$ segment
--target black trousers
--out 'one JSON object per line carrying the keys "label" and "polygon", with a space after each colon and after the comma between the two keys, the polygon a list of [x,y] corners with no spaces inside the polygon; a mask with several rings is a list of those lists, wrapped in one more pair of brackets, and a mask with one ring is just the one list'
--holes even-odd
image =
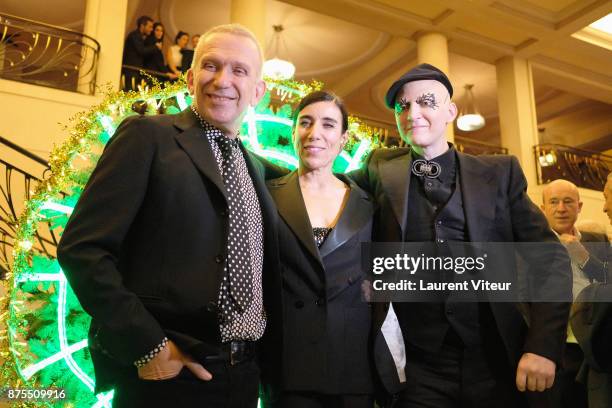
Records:
{"label": "black trousers", "polygon": [[[443,344],[439,353],[431,353],[406,344],[406,371],[407,386],[397,397],[397,401],[393,408],[519,408],[527,406],[523,396],[516,389],[515,378],[503,363],[498,366],[491,364],[482,348],[465,348]],[[505,355],[499,355],[497,359],[506,359]]]}
{"label": "black trousers", "polygon": [[255,361],[251,360],[231,366],[228,361],[218,361],[206,363],[205,367],[214,377],[209,381],[203,381],[197,378],[185,367],[178,376],[168,380],[143,380],[136,378],[124,381],[116,386],[113,402],[113,408],[147,408],[160,407],[183,408],[256,408],[258,401],[258,391],[260,371]]}
{"label": "black trousers", "polygon": [[553,406],[556,408],[588,408],[588,403],[587,390],[585,385],[576,381],[576,377],[584,359],[584,355],[579,345],[574,343],[567,343],[564,354],[563,359],[564,364],[562,369],[557,373],[552,390],[553,400]]}
{"label": "black trousers", "polygon": [[281,393],[276,401],[272,402],[267,402],[265,405],[266,408],[374,408],[372,395],[333,395],[311,392],[286,391]]}

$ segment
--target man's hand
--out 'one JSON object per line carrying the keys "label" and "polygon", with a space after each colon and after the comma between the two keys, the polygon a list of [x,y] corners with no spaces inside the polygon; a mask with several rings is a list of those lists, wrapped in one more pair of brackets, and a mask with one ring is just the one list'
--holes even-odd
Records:
{"label": "man's hand", "polygon": [[559,236],[559,239],[566,248],[571,259],[579,265],[584,265],[588,261],[589,257],[589,253],[576,236],[564,233]]}
{"label": "man's hand", "polygon": [[519,391],[524,392],[525,390],[542,392],[549,388],[551,388],[554,382],[556,366],[554,362],[546,358],[533,353],[524,353],[518,365],[516,377],[516,384]]}
{"label": "man's hand", "polygon": [[205,381],[212,380],[212,375],[203,366],[181,352],[178,348],[172,341],[168,341],[166,347],[150,361],[144,366],[138,369],[138,374],[139,378],[147,380],[163,380],[172,378],[177,376],[181,370],[185,366],[198,378]]}

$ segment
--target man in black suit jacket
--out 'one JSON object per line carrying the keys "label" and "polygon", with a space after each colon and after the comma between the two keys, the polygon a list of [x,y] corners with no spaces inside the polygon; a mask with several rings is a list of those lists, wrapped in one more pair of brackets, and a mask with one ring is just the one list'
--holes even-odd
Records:
{"label": "man in black suit jacket", "polygon": [[[612,346],[612,285],[609,275],[607,283],[595,282],[587,287],[580,293],[572,310],[570,322],[572,330],[580,345],[584,354],[584,362],[578,374],[578,380],[586,385],[588,396],[589,408],[602,408],[612,406]],[[603,192],[605,201],[603,210],[608,216],[612,226],[612,173],[609,173]],[[612,259],[608,259],[608,268],[610,269]],[[608,247],[609,254],[612,249]]]}
{"label": "man in black suit jacket", "polygon": [[[581,231],[574,226],[583,205],[576,185],[566,180],[559,179],[551,182],[543,190],[543,202],[541,207],[552,229],[558,236],[567,249],[570,256],[573,276],[573,296],[575,300],[581,291],[592,283],[597,282],[605,283],[608,279],[608,268],[610,252],[610,245],[606,235]],[[585,385],[576,381],[576,377],[584,360],[584,355],[570,327],[568,327],[568,336],[563,358],[563,368],[558,374],[553,389],[555,406],[573,408],[588,407],[587,392]]]}
{"label": "man in black suit jacket", "polygon": [[153,20],[147,16],[140,16],[137,21],[137,29],[129,33],[125,40],[123,54],[122,65],[127,66],[122,68],[122,72],[125,81],[123,90],[136,90],[140,80],[139,68],[144,68],[144,63],[145,57],[150,56],[157,50],[161,50],[162,46],[162,42],[157,42],[149,45],[145,44],[145,40],[150,36],[153,29]]}
{"label": "man in black suit jacket", "polygon": [[256,407],[260,371],[257,358],[261,335],[274,336],[270,332],[280,308],[275,229],[276,211],[265,185],[264,167],[242,145],[237,137],[243,117],[248,107],[256,104],[265,92],[265,84],[261,78],[262,51],[252,33],[238,24],[212,28],[196,49],[197,63],[188,73],[188,88],[194,99],[193,106],[177,115],[139,116],[129,118],[120,125],[101,157],[65,229],[58,250],[58,259],[82,306],[92,317],[89,344],[97,380],[96,391],[115,388],[114,407],[185,406],[200,406],[205,400],[208,407]]}
{"label": "man in black suit jacket", "polygon": [[[571,297],[571,276],[567,254],[547,225],[546,219],[526,194],[526,181],[516,158],[508,156],[473,156],[460,153],[446,140],[445,129],[456,118],[457,108],[451,101],[453,87],[444,73],[429,64],[421,64],[411,70],[392,85],[386,96],[387,107],[394,109],[400,135],[412,148],[378,149],[369,156],[364,170],[354,176],[359,183],[373,194],[379,205],[373,240],[384,242],[547,242],[549,252],[525,255],[530,267],[529,273],[556,282],[563,299]],[[406,360],[405,371],[385,370],[383,361],[390,353],[377,352],[379,372],[384,373],[382,380],[389,391],[399,392],[394,399],[396,407],[518,407],[524,405],[524,395],[516,391],[543,391],[552,386],[556,368],[561,359],[570,303],[530,303],[522,314],[515,303],[461,303],[451,295],[442,303],[394,303],[393,306],[405,345],[405,351],[394,354]],[[385,350],[385,344],[380,335],[375,348]],[[385,313],[379,313],[378,325],[384,325]],[[543,394],[533,393],[533,399],[543,399]]]}

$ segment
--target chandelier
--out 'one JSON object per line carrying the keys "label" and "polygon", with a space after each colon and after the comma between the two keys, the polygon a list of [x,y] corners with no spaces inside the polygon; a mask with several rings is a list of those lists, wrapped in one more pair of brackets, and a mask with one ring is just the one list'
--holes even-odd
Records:
{"label": "chandelier", "polygon": [[461,107],[459,116],[457,120],[457,126],[460,130],[467,131],[474,131],[482,128],[485,124],[485,119],[478,111],[476,106],[475,99],[472,89],[474,85],[468,83],[465,87],[465,93],[466,93],[464,102]]}
{"label": "chandelier", "polygon": [[271,46],[267,47],[273,58],[266,60],[263,65],[263,71],[264,77],[270,78],[276,80],[287,80],[293,78],[295,71],[295,66],[289,61],[279,58],[281,42],[287,48],[281,37],[284,27],[280,25],[273,25],[274,33],[271,42]]}

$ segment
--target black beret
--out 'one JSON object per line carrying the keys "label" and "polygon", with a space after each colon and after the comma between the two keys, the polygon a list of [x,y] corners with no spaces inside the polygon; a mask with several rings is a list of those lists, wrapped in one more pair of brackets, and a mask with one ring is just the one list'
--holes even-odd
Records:
{"label": "black beret", "polygon": [[434,66],[429,64],[424,63],[417,65],[392,84],[386,94],[385,100],[388,107],[392,109],[394,108],[396,96],[405,83],[416,81],[423,80],[435,80],[443,84],[449,92],[451,98],[453,94],[453,89],[449,79],[443,72]]}

